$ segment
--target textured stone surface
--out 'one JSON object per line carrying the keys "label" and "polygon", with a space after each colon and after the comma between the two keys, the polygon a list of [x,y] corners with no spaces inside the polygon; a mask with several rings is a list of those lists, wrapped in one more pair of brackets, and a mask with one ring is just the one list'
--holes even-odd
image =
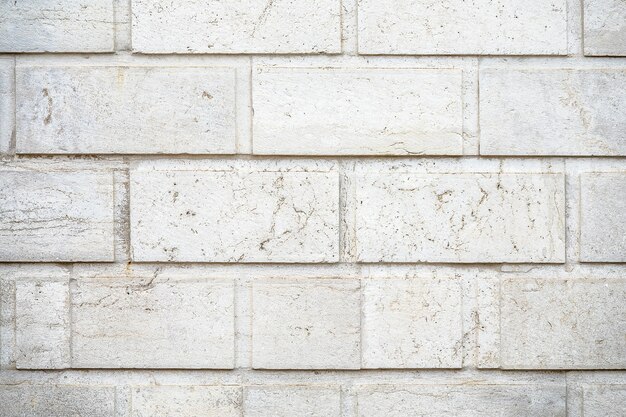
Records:
{"label": "textured stone surface", "polygon": [[70,348],[69,287],[67,281],[28,280],[16,282],[16,314],[15,318],[16,338],[16,367],[22,369],[62,369],[70,366]]}
{"label": "textured stone surface", "polygon": [[132,392],[132,410],[131,417],[242,417],[242,395],[241,388],[236,387],[214,386],[151,386],[134,388]]}
{"label": "textured stone surface", "polygon": [[584,51],[586,55],[626,56],[626,3],[622,0],[584,0]]}
{"label": "textured stone surface", "polygon": [[583,394],[583,417],[592,417],[623,416],[626,411],[626,385],[616,385],[589,385],[584,387]]}
{"label": "textured stone surface", "polygon": [[55,0],[17,1],[0,2],[0,52],[112,52],[114,47],[113,0]]}
{"label": "textured stone surface", "polygon": [[480,74],[480,153],[486,155],[626,155],[626,120],[623,116],[626,111],[626,90],[615,86],[626,84],[626,69],[485,69]]}
{"label": "textured stone surface", "polygon": [[626,198],[626,173],[589,173],[581,175],[580,180],[581,197],[580,208],[580,220],[581,226],[580,243],[581,247],[580,260],[584,262],[626,262]]}
{"label": "textured stone surface", "polygon": [[337,388],[309,386],[250,386],[245,389],[245,417],[341,417],[341,405],[340,390]]}
{"label": "textured stone surface", "polygon": [[354,369],[360,367],[360,300],[359,281],[352,279],[272,279],[256,281],[253,285],[253,330],[252,353],[253,367],[263,369]]}
{"label": "textured stone surface", "polygon": [[135,51],[146,53],[304,53],[340,52],[340,2],[336,0],[320,0],[313,2],[306,0],[278,0],[269,2],[264,0],[241,1],[221,0],[180,0],[174,3],[164,0],[132,0],[132,44]]}
{"label": "textured stone surface", "polygon": [[301,172],[133,171],[131,175],[131,236],[134,261],[258,262],[332,262],[338,259],[338,211],[339,185],[337,173]]}
{"label": "textured stone surface", "polygon": [[356,231],[357,260],[361,262],[515,262],[556,263],[564,261],[564,177],[556,174],[433,174],[392,173],[360,175],[356,180],[356,190],[353,202],[357,207],[353,226]]}
{"label": "textured stone surface", "polygon": [[15,117],[14,104],[15,100],[14,89],[14,63],[13,59],[0,59],[0,154],[8,152],[10,147],[11,142],[15,127]]}
{"label": "textured stone surface", "polygon": [[254,121],[253,125],[254,153],[260,154],[345,155],[362,155],[379,154],[398,155],[429,154],[462,155],[462,121],[461,71],[445,69],[432,70],[416,69],[381,69],[261,68],[255,73],[253,91]]}
{"label": "textured stone surface", "polygon": [[626,369],[626,304],[626,280],[592,279],[536,279],[520,277],[503,281],[501,291],[501,352],[502,368],[510,369]]}
{"label": "textured stone surface", "polygon": [[360,0],[358,7],[358,24],[359,52],[366,54],[483,54],[498,55],[565,54],[567,45],[567,20],[566,1],[520,0],[499,1],[487,0],[462,1],[454,0],[433,1],[415,0],[400,0],[384,2],[373,0]]}
{"label": "textured stone surface", "polygon": [[189,280],[159,279],[148,280],[104,279],[78,281],[72,293],[72,306],[73,324],[72,343],[73,367],[83,368],[234,368],[234,298],[232,281],[199,279]]}
{"label": "textured stone surface", "polygon": [[535,416],[566,417],[566,386],[550,385],[410,385],[362,386],[358,393],[358,417],[365,417],[447,416],[464,417],[487,416],[512,417]]}
{"label": "textured stone surface", "polygon": [[99,386],[77,386],[45,384],[47,385],[0,385],[0,417],[103,417],[115,417],[115,388]]}
{"label": "textured stone surface", "polygon": [[17,99],[17,153],[87,154],[98,153],[108,154],[113,153],[235,153],[235,69],[192,67],[30,67],[18,67],[16,79]]}
{"label": "textured stone surface", "polygon": [[365,279],[362,283],[362,344],[362,364],[364,368],[460,368],[462,364],[462,306],[461,289],[458,282],[450,279]]}
{"label": "textured stone surface", "polygon": [[113,177],[111,173],[86,171],[60,172],[16,171],[9,167],[0,171],[0,261],[112,261],[114,256],[113,251]]}

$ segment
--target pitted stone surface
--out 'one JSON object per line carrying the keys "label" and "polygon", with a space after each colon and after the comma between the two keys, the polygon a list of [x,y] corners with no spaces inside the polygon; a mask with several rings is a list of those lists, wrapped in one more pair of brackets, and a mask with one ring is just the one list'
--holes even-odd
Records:
{"label": "pitted stone surface", "polygon": [[185,417],[189,416],[198,417],[242,417],[242,393],[240,387],[214,386],[149,386],[134,388],[132,392],[132,417]]}
{"label": "pitted stone surface", "polygon": [[622,0],[584,0],[584,47],[585,55],[592,56],[626,56],[626,3]]}
{"label": "pitted stone surface", "polygon": [[244,392],[246,417],[291,417],[295,416],[306,417],[341,417],[341,405],[340,390],[336,387],[300,386],[251,386],[246,388]]}

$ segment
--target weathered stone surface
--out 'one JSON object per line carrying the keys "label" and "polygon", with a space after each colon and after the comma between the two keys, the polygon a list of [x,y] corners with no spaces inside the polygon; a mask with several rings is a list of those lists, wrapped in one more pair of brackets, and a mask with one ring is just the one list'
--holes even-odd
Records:
{"label": "weathered stone surface", "polygon": [[112,261],[114,257],[113,214],[113,175],[109,172],[78,171],[70,172],[47,172],[8,170],[0,170],[0,261],[65,261],[69,262],[82,261]]}
{"label": "weathered stone surface", "polygon": [[29,67],[17,67],[16,85],[17,95],[17,153],[81,154],[140,153],[189,153],[193,154],[234,153],[236,132],[235,85],[235,70],[227,68],[185,67]]}
{"label": "weathered stone surface", "polygon": [[586,385],[583,389],[583,417],[603,417],[614,416],[616,417],[623,416],[626,411],[626,385]]}
{"label": "weathered stone surface", "polygon": [[622,0],[584,0],[584,49],[585,55],[589,55],[626,56],[626,3]]}
{"label": "weathered stone surface", "polygon": [[212,368],[229,369],[234,367],[234,285],[232,281],[209,279],[179,280],[161,278],[151,280],[105,279],[78,280],[72,294],[72,307],[73,323],[72,344],[73,366],[80,368]]}
{"label": "weathered stone surface", "polygon": [[132,410],[131,417],[233,417],[242,417],[242,390],[238,387],[216,386],[151,386],[149,387],[140,387],[132,389]]}
{"label": "weathered stone surface", "polygon": [[11,142],[15,127],[15,116],[14,105],[15,101],[14,88],[14,59],[0,59],[0,154],[8,152],[10,147]]}
{"label": "weathered stone surface", "polygon": [[580,260],[584,262],[626,262],[626,198],[626,173],[590,173],[581,175],[580,220],[581,227],[580,242]]}
{"label": "weathered stone surface", "polygon": [[626,84],[626,69],[528,69],[516,70],[508,69],[487,69],[480,72],[480,153],[486,155],[626,155],[626,120],[623,116],[626,111],[626,89],[616,87]]}
{"label": "weathered stone surface", "polygon": [[556,263],[564,261],[564,176],[559,174],[481,174],[475,173],[431,174],[398,173],[361,175],[356,178],[356,190],[352,204],[357,205],[353,226],[356,231],[357,260],[361,262],[483,262],[487,263],[516,262]]}
{"label": "weathered stone surface", "polygon": [[247,262],[332,262],[338,260],[338,217],[339,181],[337,173],[307,172],[157,171],[132,171],[131,176],[131,237],[134,261]]}
{"label": "weathered stone surface", "polygon": [[365,417],[447,416],[464,417],[487,416],[512,417],[535,416],[566,417],[566,389],[564,385],[419,385],[404,385],[365,386],[360,388],[358,394],[358,417]]}
{"label": "weathered stone surface", "polygon": [[100,386],[38,385],[24,385],[0,385],[0,417],[66,417],[70,416],[85,417],[115,417],[115,388]]}
{"label": "weathered stone surface", "polygon": [[147,53],[304,53],[339,52],[341,47],[340,34],[340,2],[336,0],[318,0],[314,2],[306,0],[281,0],[268,2],[264,0],[241,1],[221,0],[180,0],[174,3],[164,0],[132,0],[132,44],[135,51]]}
{"label": "weathered stone surface", "polygon": [[338,388],[311,386],[251,386],[245,388],[245,417],[341,417],[341,403],[340,392]]}
{"label": "weathered stone surface", "polygon": [[91,0],[87,2],[80,0],[40,0],[36,1],[0,1],[0,52],[112,52],[114,47],[114,16],[112,0]]}
{"label": "weathered stone surface", "polygon": [[460,284],[456,281],[449,279],[364,279],[362,283],[362,344],[362,364],[364,368],[462,368],[462,300]]}
{"label": "weathered stone surface", "polygon": [[500,345],[502,368],[510,369],[626,369],[626,303],[626,280],[592,279],[535,279],[518,277],[503,280],[501,291],[501,341]]}
{"label": "weathered stone surface", "polygon": [[16,368],[21,369],[62,369],[70,366],[70,351],[69,286],[67,281],[28,280],[28,281],[16,281],[16,314],[15,318],[16,340]]}
{"label": "weathered stone surface", "polygon": [[565,0],[547,2],[542,0],[511,0],[503,2],[488,0],[461,1],[453,0],[434,1],[412,0],[398,0],[391,2],[383,2],[375,0],[360,0],[358,8],[358,50],[364,54],[487,54],[496,55],[565,54],[567,50],[567,13]]}
{"label": "weathered stone surface", "polygon": [[253,121],[253,152],[258,154],[321,155],[372,155],[376,154],[399,155],[424,154],[459,155],[463,153],[462,140],[463,122],[462,118],[461,71],[449,69],[383,69],[259,68],[254,76],[253,95],[254,116]]}
{"label": "weathered stone surface", "polygon": [[360,367],[360,300],[359,281],[355,279],[267,279],[253,282],[253,336],[252,347],[253,367],[259,369],[356,369]]}

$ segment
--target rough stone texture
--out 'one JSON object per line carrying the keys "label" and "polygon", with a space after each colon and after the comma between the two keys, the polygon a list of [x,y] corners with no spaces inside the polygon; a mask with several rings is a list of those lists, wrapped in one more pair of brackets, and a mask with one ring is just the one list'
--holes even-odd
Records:
{"label": "rough stone texture", "polygon": [[318,0],[314,2],[306,0],[278,0],[272,1],[258,0],[248,1],[214,0],[205,1],[195,0],[180,0],[174,3],[164,0],[132,0],[132,44],[135,51],[146,53],[302,53],[340,52],[340,2],[336,0]]}
{"label": "rough stone texture", "polygon": [[485,69],[480,74],[480,153],[487,155],[626,155],[626,120],[623,116],[626,111],[626,90],[615,86],[626,84],[626,69]]}
{"label": "rough stone texture", "polygon": [[567,20],[566,1],[520,0],[499,1],[487,0],[462,1],[454,0],[433,1],[415,0],[399,0],[383,2],[375,0],[361,0],[358,4],[358,53],[367,54],[454,54],[525,55],[565,54],[567,49]]}
{"label": "rough stone texture", "polygon": [[391,173],[362,175],[357,178],[355,196],[356,214],[353,225],[356,231],[357,260],[361,262],[452,262],[473,263],[514,262],[555,263],[564,262],[564,179],[562,175],[550,174],[435,174]]}
{"label": "rough stone texture", "polygon": [[626,3],[622,0],[584,0],[584,49],[585,55],[592,56],[626,56]]}
{"label": "rough stone texture", "polygon": [[100,386],[76,386],[47,384],[45,385],[0,385],[0,417],[115,417],[115,388]]}
{"label": "rough stone texture", "polygon": [[27,1],[12,0],[0,2],[0,52],[112,52],[114,48],[113,0],[47,0]]}
{"label": "rough stone texture", "polygon": [[253,282],[253,324],[252,359],[254,368],[261,369],[356,369],[360,367],[360,300],[359,281],[352,279],[271,279]]}
{"label": "rough stone texture", "polygon": [[15,318],[16,336],[16,367],[20,369],[62,369],[70,366],[70,347],[69,286],[67,281],[28,280],[16,282],[16,314]]}
{"label": "rough stone texture", "polygon": [[154,387],[142,387],[134,388],[132,392],[132,410],[131,417],[242,417],[242,395],[241,388],[236,387],[204,386],[156,386]]}
{"label": "rough stone texture", "polygon": [[339,183],[337,173],[301,172],[133,171],[131,175],[131,237],[134,261],[223,262],[332,262],[338,260],[338,211]]}
{"label": "rough stone texture", "polygon": [[419,280],[415,279],[367,279],[362,281],[362,364],[363,368],[462,368],[462,298],[459,283],[450,279]]}
{"label": "rough stone texture", "polygon": [[580,214],[581,229],[580,242],[581,247],[580,258],[581,262],[626,262],[626,198],[626,173],[591,173],[581,175],[580,180],[581,193]]}
{"label": "rough stone texture", "polygon": [[29,67],[17,67],[16,85],[17,95],[17,153],[78,154],[188,153],[193,154],[234,153],[236,133],[235,86],[235,72],[233,68],[173,67]]}
{"label": "rough stone texture", "polygon": [[623,416],[626,411],[626,385],[589,385],[584,387],[583,394],[583,417],[592,417]]}
{"label": "rough stone texture", "polygon": [[244,392],[245,417],[342,417],[340,392],[338,388],[309,386],[252,386],[246,388]]}
{"label": "rough stone texture", "polygon": [[113,242],[113,175],[109,172],[76,171],[72,172],[45,172],[13,170],[9,166],[0,168],[0,261],[21,261],[28,262],[51,261],[55,262],[96,261],[110,261],[114,259]]}
{"label": "rough stone texture", "polygon": [[564,386],[529,385],[390,385],[388,386],[367,386],[359,388],[358,397],[358,417],[365,417],[447,416],[464,417],[487,416],[512,417],[535,416],[566,417],[566,391]]}
{"label": "rough stone texture", "polygon": [[384,69],[259,68],[254,76],[253,93],[254,117],[253,121],[254,153],[260,154],[317,155],[405,155],[426,154],[459,155],[463,153],[462,136],[463,129],[461,85],[462,72],[458,70]]}
{"label": "rough stone texture", "polygon": [[15,120],[14,103],[15,99],[14,90],[14,63],[13,59],[0,59],[0,155],[9,151],[11,142],[15,127]]}
{"label": "rough stone texture", "polygon": [[626,369],[626,303],[626,280],[592,279],[548,279],[514,278],[503,280],[501,291],[501,354],[502,368],[509,369]]}
{"label": "rough stone texture", "polygon": [[72,293],[72,365],[78,368],[221,368],[228,369],[234,367],[234,290],[232,281],[199,279],[181,280],[158,278],[141,280],[105,279],[78,281]]}

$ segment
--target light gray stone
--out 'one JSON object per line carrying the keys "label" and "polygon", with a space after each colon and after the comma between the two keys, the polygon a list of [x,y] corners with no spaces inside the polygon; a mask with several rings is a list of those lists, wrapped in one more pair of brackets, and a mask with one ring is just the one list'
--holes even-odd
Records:
{"label": "light gray stone", "polygon": [[21,369],[61,369],[70,367],[70,312],[69,289],[68,281],[21,280],[16,282],[16,314],[15,318],[16,340],[16,368]]}
{"label": "light gray stone", "polygon": [[461,155],[463,151],[462,141],[463,119],[461,84],[463,72],[452,69],[371,69],[273,68],[256,69],[253,87],[253,152],[258,154],[317,155],[410,155],[414,154]]}
{"label": "light gray stone", "polygon": [[244,405],[246,417],[341,417],[341,397],[339,388],[315,386],[251,386],[244,389]]}
{"label": "light gray stone", "polygon": [[253,368],[262,369],[358,369],[360,365],[360,302],[359,279],[295,279],[266,279],[253,282],[253,325],[252,354]]}
{"label": "light gray stone", "polygon": [[90,280],[78,280],[72,292],[72,367],[83,368],[204,368],[230,369],[234,367],[234,283],[229,280],[203,279],[183,280],[160,278],[139,280],[101,278]]}
{"label": "light gray stone", "polygon": [[626,279],[537,279],[517,277],[503,280],[501,291],[501,340],[500,344],[502,368],[507,369],[626,369],[626,303]]}
{"label": "light gray stone", "polygon": [[48,384],[44,385],[0,385],[0,417],[115,417],[115,388],[102,386],[77,386]]}
{"label": "light gray stone", "polygon": [[362,262],[405,262],[518,263],[522,262],[545,263],[559,263],[564,261],[564,177],[560,174],[519,174],[457,173],[453,174],[373,173],[356,177],[356,190],[352,202],[356,207],[356,214],[352,220],[356,235],[357,261]]}
{"label": "light gray stone", "polygon": [[221,0],[179,0],[173,3],[166,0],[132,0],[132,46],[135,51],[145,53],[320,53],[337,53],[341,51],[340,28],[341,22],[340,4],[339,0],[279,0],[273,1],[259,0],[243,1]]}
{"label": "light gray stone", "polygon": [[462,298],[460,284],[453,279],[363,279],[362,284],[362,368],[462,368],[462,339],[463,335],[462,320]]}
{"label": "light gray stone", "polygon": [[16,79],[17,101],[17,132],[16,144],[18,153],[71,154],[154,153],[167,153],[214,154],[235,153],[236,130],[235,81],[235,70],[230,68],[184,67],[72,67],[18,66]]}
{"label": "light gray stone", "polygon": [[590,173],[581,175],[580,180],[581,187],[580,208],[580,261],[585,262],[626,262],[626,198],[626,173]]}
{"label": "light gray stone", "polygon": [[112,52],[114,48],[114,25],[113,0],[108,0],[39,0],[35,1],[0,1],[0,52]]}
{"label": "light gray stone", "polygon": [[626,69],[485,69],[480,75],[480,152],[484,155],[626,155],[626,120],[623,116],[626,112],[626,90],[618,87],[626,84]]}
{"label": "light gray stone", "polygon": [[333,262],[338,260],[338,222],[339,179],[337,173],[308,172],[208,171],[132,171],[131,176],[131,240],[134,261],[224,262]]}
{"label": "light gray stone", "polygon": [[242,417],[242,391],[240,387],[217,386],[151,386],[149,387],[137,387],[132,390],[132,408],[131,417]]}
{"label": "light gray stone", "polygon": [[0,58],[0,154],[5,153],[9,151],[15,127],[15,112],[14,107],[15,103],[14,84],[14,59],[4,59]]}
{"label": "light gray stone", "polygon": [[453,55],[457,54],[530,55],[567,54],[567,13],[565,0],[546,1],[542,0],[511,0],[500,2],[489,0],[462,1],[454,0],[397,0],[393,1],[361,0],[358,4],[358,49],[361,54],[438,54]]}
{"label": "light gray stone", "polygon": [[626,385],[586,385],[583,389],[583,417],[618,417],[623,416],[626,412]]}
{"label": "light gray stone", "polygon": [[626,2],[623,0],[584,0],[584,49],[585,55],[592,56],[626,56]]}
{"label": "light gray stone", "polygon": [[113,208],[113,176],[111,172],[80,171],[57,172],[21,171],[8,169],[0,171],[0,261],[24,261],[37,262],[42,261],[65,262],[88,261],[114,261]]}

